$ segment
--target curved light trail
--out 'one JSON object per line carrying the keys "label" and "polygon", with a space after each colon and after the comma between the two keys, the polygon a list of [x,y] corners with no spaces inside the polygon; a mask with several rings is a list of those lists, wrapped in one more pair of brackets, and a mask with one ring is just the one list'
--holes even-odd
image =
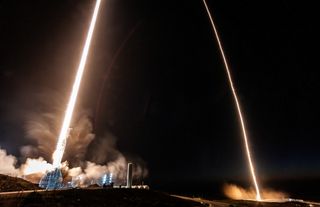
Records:
{"label": "curved light trail", "polygon": [[255,169],[252,160],[252,158],[248,141],[245,124],[240,105],[235,88],[233,82],[229,67],[220,39],[218,32],[216,27],[209,9],[207,5],[206,0],[203,0],[203,2],[207,12],[209,18],[216,38],[219,48],[224,64],[228,79],[232,92],[240,120],[243,136],[245,147],[251,173],[256,192],[256,200],[260,201],[261,199],[260,191],[255,173]]}

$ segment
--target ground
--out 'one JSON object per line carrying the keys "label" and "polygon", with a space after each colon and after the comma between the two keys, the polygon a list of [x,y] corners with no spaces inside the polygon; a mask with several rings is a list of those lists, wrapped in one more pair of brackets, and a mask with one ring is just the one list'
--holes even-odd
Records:
{"label": "ground", "polygon": [[25,190],[33,190],[40,189],[37,184],[34,184],[27,181],[23,179],[17,177],[13,177],[5,175],[0,174],[0,192],[20,191]]}
{"label": "ground", "polygon": [[319,204],[315,204],[299,202],[289,202],[273,203],[265,202],[245,201],[225,200],[215,201],[188,197],[174,196],[164,193],[151,190],[117,188],[111,189],[93,188],[87,189],[74,189],[49,191],[41,190],[33,190],[21,192],[8,192],[0,193],[0,206],[13,207],[74,207],[101,207],[105,206],[120,207],[199,207],[246,207],[319,207]]}
{"label": "ground", "polygon": [[25,193],[15,193],[0,195],[0,206],[4,206],[9,207],[13,206],[15,207],[19,206],[28,207],[54,207],[58,206],[79,207],[99,207],[108,206],[117,207],[115,206],[124,207],[133,207],[137,206],[142,207],[146,206],[171,207],[175,206],[182,207],[198,207],[205,206],[198,202],[178,198],[159,192],[149,190],[129,189],[104,189],[98,188],[96,189],[74,189],[50,191],[29,191]]}
{"label": "ground", "polygon": [[113,188],[104,189],[99,187],[84,188],[48,191],[39,189],[36,185],[19,178],[15,178],[3,175],[0,175],[0,202],[0,206],[13,207],[96,207],[110,206],[115,207],[196,207],[248,207],[320,207],[320,204],[316,203],[309,203],[296,201],[275,203],[265,202],[246,201],[226,200],[220,200],[218,201],[172,195],[166,193],[150,190],[139,189]]}

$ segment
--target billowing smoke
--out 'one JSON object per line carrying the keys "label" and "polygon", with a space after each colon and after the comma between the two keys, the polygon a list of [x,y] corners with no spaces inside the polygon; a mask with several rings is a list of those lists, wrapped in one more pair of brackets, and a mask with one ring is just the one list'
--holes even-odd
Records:
{"label": "billowing smoke", "polygon": [[108,163],[107,165],[99,165],[95,163],[87,161],[86,163],[86,167],[84,169],[78,168],[74,168],[70,170],[69,171],[69,175],[74,178],[80,178],[80,185],[89,185],[92,180],[96,180],[100,178],[106,173],[112,173],[121,185],[122,184],[123,184],[124,177],[125,177],[127,161],[123,158],[125,157],[121,157],[117,160],[113,162]]}
{"label": "billowing smoke", "polygon": [[88,112],[81,114],[76,123],[74,123],[74,127],[71,129],[69,139],[68,137],[66,149],[64,154],[64,158],[71,164],[73,165],[77,165],[81,164],[79,162],[83,161],[85,158],[89,144],[92,142],[95,137],[95,136],[92,132],[93,127],[91,122],[88,116]]}
{"label": "billowing smoke", "polygon": [[[114,178],[121,184],[124,184],[126,173],[128,158],[116,148],[116,137],[107,131],[103,137],[96,138],[92,132],[93,128],[90,119],[90,112],[79,109],[73,118],[74,120],[67,143],[62,165],[62,172],[65,179],[68,180],[79,179],[79,184],[84,185],[91,184],[93,180],[100,178],[104,173],[112,173]],[[0,174],[5,174],[13,176],[18,176],[35,183],[38,183],[42,177],[47,171],[52,169],[52,154],[55,150],[57,139],[61,125],[62,113],[62,107],[57,107],[61,102],[54,102],[48,101],[49,107],[38,108],[36,112],[32,114],[28,113],[25,127],[26,137],[31,143],[21,147],[20,150],[21,157],[18,159],[14,156],[7,154],[6,150],[0,148]],[[140,179],[146,177],[148,173],[145,163],[140,159],[134,159],[130,158],[130,162],[134,162],[135,166],[133,176]],[[54,113],[45,112],[49,110]]]}
{"label": "billowing smoke", "polygon": [[[27,145],[22,147],[20,151],[23,157],[36,157],[41,156],[51,161],[52,157],[51,156],[55,149],[56,144],[59,131],[60,123],[58,120],[62,119],[60,117],[54,114],[46,113],[40,113],[40,115],[30,115],[27,122],[25,126],[26,131],[26,135],[28,139],[35,143],[32,145]],[[91,143],[95,136],[92,132],[92,124],[89,118],[89,112],[84,111],[74,118],[76,120],[73,125],[73,127],[70,131],[70,135],[67,142],[67,147],[65,152],[64,157],[67,160],[72,164],[78,164],[77,162],[84,160],[89,144]]]}
{"label": "billowing smoke", "polygon": [[16,162],[17,164],[17,160],[14,156],[10,155],[7,155],[7,151],[0,148],[0,174],[4,174],[8,175],[17,176],[19,174],[19,170],[15,168]]}
{"label": "billowing smoke", "polygon": [[[256,198],[256,193],[255,189],[251,188],[252,189],[246,189],[233,184],[226,184],[223,189],[226,196],[232,199],[239,200],[255,200]],[[270,189],[262,189],[261,192],[261,196],[263,200],[281,200],[289,197],[288,196],[286,193],[272,190]]]}

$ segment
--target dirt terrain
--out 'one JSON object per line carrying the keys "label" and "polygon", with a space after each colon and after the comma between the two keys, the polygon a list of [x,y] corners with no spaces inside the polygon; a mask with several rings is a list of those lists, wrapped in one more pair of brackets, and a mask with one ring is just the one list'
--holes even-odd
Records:
{"label": "dirt terrain", "polygon": [[33,190],[40,189],[38,186],[38,185],[31,183],[23,179],[0,174],[0,192],[20,191],[27,190]]}
{"label": "dirt terrain", "polygon": [[118,188],[99,188],[101,187],[84,188],[48,191],[41,189],[36,185],[19,178],[15,178],[3,175],[0,175],[0,206],[13,207],[101,207],[105,206],[120,207],[192,207],[203,207],[207,206],[216,207],[320,207],[320,204],[300,201],[271,202],[240,201],[232,200],[208,200],[200,198],[195,198],[180,196],[175,196],[164,193],[151,190]]}
{"label": "dirt terrain", "polygon": [[50,191],[28,191],[24,193],[19,192],[19,193],[0,194],[0,206],[13,207],[21,206],[22,207],[54,207],[58,206],[77,207],[101,207],[105,206],[120,207],[140,207],[149,206],[168,207],[172,206],[183,207],[197,207],[206,206],[197,202],[174,197],[166,194],[149,190],[133,189],[100,189],[74,189]]}

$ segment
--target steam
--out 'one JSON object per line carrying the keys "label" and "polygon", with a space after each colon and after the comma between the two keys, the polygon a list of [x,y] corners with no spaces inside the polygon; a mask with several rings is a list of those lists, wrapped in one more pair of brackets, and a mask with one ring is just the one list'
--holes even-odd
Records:
{"label": "steam", "polygon": [[22,156],[30,157],[42,156],[48,159],[53,152],[53,146],[55,146],[55,143],[58,125],[56,121],[58,117],[53,114],[47,113],[42,113],[38,115],[31,114],[28,118],[28,120],[25,126],[27,139],[31,140],[36,144],[24,146],[20,149]]}
{"label": "steam", "polygon": [[22,171],[22,175],[26,175],[35,174],[37,173],[42,174],[46,173],[46,171],[51,169],[52,168],[51,164],[46,161],[41,157],[37,158],[39,159],[35,159],[27,158],[26,162],[22,165],[21,164],[20,170]]}
{"label": "steam", "polygon": [[[138,179],[145,178],[148,173],[146,166],[141,159],[129,159],[116,148],[116,137],[108,131],[104,136],[98,138],[92,133],[93,127],[90,118],[90,113],[84,110],[78,109],[77,116],[75,116],[71,131],[67,143],[62,165],[62,172],[63,176],[66,181],[79,180],[78,185],[87,185],[100,178],[106,173],[112,173],[114,178],[119,184],[123,184],[126,176],[127,162],[135,162],[133,176]],[[0,174],[4,174],[8,175],[21,177],[34,183],[38,183],[45,173],[53,169],[52,162],[52,154],[55,148],[59,130],[61,117],[61,112],[51,105],[51,110],[56,113],[43,112],[41,108],[34,114],[28,114],[25,127],[26,138],[31,141],[29,145],[21,146],[19,159],[12,155],[8,155],[6,150],[0,148]]]}
{"label": "steam", "polygon": [[[254,189],[253,188],[249,189],[246,189],[233,184],[226,184],[224,187],[224,194],[228,197],[232,199],[239,200],[255,200],[256,198],[256,193]],[[263,200],[275,200],[288,198],[288,196],[286,193],[272,190],[270,189],[262,189],[261,192],[261,196]]]}
{"label": "steam", "polygon": [[93,127],[91,122],[89,118],[88,112],[85,112],[81,114],[81,115],[78,119],[78,120],[74,125],[70,132],[70,135],[68,139],[66,149],[64,154],[64,158],[69,162],[74,165],[78,165],[81,161],[85,160],[85,155],[86,155],[89,144],[94,140],[95,136],[92,132]]}
{"label": "steam", "polygon": [[[51,161],[52,157],[51,156],[53,152],[56,145],[56,141],[58,136],[58,131],[60,123],[59,121],[61,118],[58,113],[54,114],[48,113],[38,113],[38,115],[33,114],[29,115],[28,120],[25,125],[26,133],[26,137],[36,144],[23,146],[20,150],[23,157],[37,157],[41,156],[50,161]],[[74,119],[76,120],[73,125],[73,128],[71,129],[64,158],[73,164],[78,164],[79,160],[84,160],[86,155],[88,146],[94,140],[95,136],[92,132],[93,127],[91,122],[89,118],[89,112],[83,111]]]}
{"label": "steam", "polygon": [[[94,136],[90,133],[81,135],[81,133],[76,133],[76,135],[70,137],[70,145],[66,148],[70,150],[66,155],[73,161],[73,166],[77,163],[81,163],[75,167],[70,167],[69,160],[62,163],[62,171],[66,180],[71,180],[75,178],[80,178],[79,185],[87,185],[100,178],[106,173],[112,173],[114,178],[121,184],[125,181],[127,165],[128,161],[124,155],[115,148],[115,138],[110,139],[110,135],[108,139],[103,139],[97,143],[100,144],[96,149],[94,154],[101,154],[92,157],[91,159],[93,160],[97,159],[97,163],[93,161],[83,161],[79,159],[84,157],[86,151],[89,143],[79,141],[84,145],[72,144],[73,143],[82,136],[88,138],[85,140],[92,140]],[[34,183],[38,183],[45,173],[53,169],[53,165],[42,157],[34,158],[26,158],[24,163],[17,168],[15,167],[17,164],[17,159],[15,156],[7,154],[6,150],[0,149],[0,174],[22,177],[27,180]],[[143,163],[142,165],[137,162],[136,161],[133,173],[134,178],[144,178],[147,176],[148,172]],[[33,154],[33,155],[37,153],[36,148],[32,146],[24,146],[20,149],[23,155]],[[78,128],[80,132],[89,132],[82,128]],[[71,158],[73,152],[75,158]],[[87,126],[85,123],[80,126]],[[98,163],[104,163],[102,164],[96,164]]]}
{"label": "steam", "polygon": [[10,155],[7,155],[7,154],[6,150],[1,149],[1,146],[0,148],[0,174],[4,174],[8,175],[17,176],[19,174],[19,170],[15,168],[16,162],[17,164],[17,160],[14,156]]}

